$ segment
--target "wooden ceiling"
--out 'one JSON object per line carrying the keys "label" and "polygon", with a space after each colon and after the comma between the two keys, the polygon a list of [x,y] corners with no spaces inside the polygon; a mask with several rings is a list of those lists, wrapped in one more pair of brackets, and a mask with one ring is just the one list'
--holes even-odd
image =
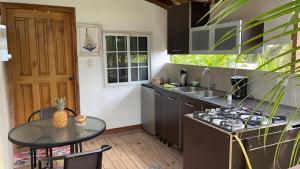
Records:
{"label": "wooden ceiling", "polygon": [[[145,0],[147,1],[155,4],[161,7],[166,9],[170,8],[174,6],[180,5],[186,3],[190,1],[193,1],[191,0]],[[207,0],[209,4],[210,3],[211,3],[212,0]],[[193,0],[196,1],[202,1],[200,0]],[[204,1],[206,0],[201,0]]]}

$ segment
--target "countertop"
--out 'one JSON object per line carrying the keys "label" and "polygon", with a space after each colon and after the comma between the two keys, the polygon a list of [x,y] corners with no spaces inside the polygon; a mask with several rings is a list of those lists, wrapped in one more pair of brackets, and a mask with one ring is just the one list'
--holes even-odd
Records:
{"label": "countertop", "polygon": [[[160,85],[155,85],[151,84],[152,88],[153,86],[155,87],[170,91],[194,98],[209,103],[220,106],[221,107],[226,107],[226,108],[243,106],[246,107],[250,107],[255,108],[260,102],[260,100],[249,98],[242,100],[234,100],[232,101],[232,105],[228,105],[226,102],[225,97],[207,98],[200,97],[189,93],[173,89],[167,89]],[[277,110],[276,116],[277,115],[287,116],[287,119],[293,115],[297,109],[294,107],[284,105],[280,105]],[[269,102],[265,101],[258,108],[258,110],[263,110],[264,114],[267,115],[272,111],[272,106],[269,106]],[[290,125],[292,126],[296,125],[300,125],[300,112],[297,113],[297,114],[291,122]],[[224,95],[226,94],[224,91]]]}

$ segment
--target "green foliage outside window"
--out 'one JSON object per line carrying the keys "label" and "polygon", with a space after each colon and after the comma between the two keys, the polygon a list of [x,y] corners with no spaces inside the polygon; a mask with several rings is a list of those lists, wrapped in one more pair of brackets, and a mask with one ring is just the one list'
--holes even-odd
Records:
{"label": "green foliage outside window", "polygon": [[[171,63],[176,64],[199,65],[199,66],[222,67],[231,68],[248,69],[253,70],[262,65],[274,57],[290,49],[291,49],[291,44],[281,44],[277,45],[269,45],[265,46],[262,54],[246,54],[242,55],[237,59],[238,55],[220,54],[211,54],[213,55],[205,54],[200,54],[180,55],[171,55]],[[281,66],[289,62],[291,58],[288,54],[287,56],[278,58],[259,69],[265,71],[270,71]],[[281,71],[285,71],[289,68],[279,70]]]}

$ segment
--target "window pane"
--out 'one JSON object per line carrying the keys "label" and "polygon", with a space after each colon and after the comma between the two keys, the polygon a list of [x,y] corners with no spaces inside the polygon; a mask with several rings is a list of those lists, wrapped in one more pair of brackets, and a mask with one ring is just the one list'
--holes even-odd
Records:
{"label": "window pane", "polygon": [[131,52],[131,66],[133,67],[137,67],[138,65],[139,60],[138,62],[139,57],[138,59],[138,53],[136,52]]}
{"label": "window pane", "polygon": [[107,67],[110,68],[116,68],[117,66],[117,60],[116,53],[107,53]]}
{"label": "window pane", "polygon": [[[272,71],[286,64],[286,63],[290,63],[291,59],[291,55],[290,54],[274,59],[274,58],[283,53],[284,53],[292,48],[291,42],[286,44],[282,44],[278,45],[270,44],[264,46],[263,53],[253,54],[234,55],[226,54],[210,54],[212,55],[204,54],[178,55],[171,55],[171,63],[176,64],[198,65],[202,66],[221,67],[233,68],[242,69],[247,69],[251,70],[256,69],[260,66],[266,63],[268,63],[259,69],[265,71]],[[276,71],[282,72],[290,70],[290,66]]]}
{"label": "window pane", "polygon": [[147,51],[147,37],[139,37],[138,40],[139,51]]}
{"label": "window pane", "polygon": [[118,36],[117,39],[117,50],[120,51],[127,51],[126,38],[125,36]]}
{"label": "window pane", "polygon": [[124,52],[120,52],[122,53],[118,53],[118,66],[121,67],[128,67],[128,58],[126,53]]}
{"label": "window pane", "polygon": [[130,50],[133,51],[137,51],[137,37],[130,37]]}
{"label": "window pane", "polygon": [[128,69],[119,69],[119,82],[128,82]]}
{"label": "window pane", "polygon": [[108,69],[107,73],[108,71],[108,83],[117,83],[118,82],[117,75],[117,69]]}
{"label": "window pane", "polygon": [[114,36],[106,36],[106,50],[109,51],[116,51],[116,37]]}
{"label": "window pane", "polygon": [[[230,50],[237,46],[237,34],[232,34],[233,36],[224,41],[219,45],[218,44],[215,48],[215,50]],[[236,33],[237,31],[237,30],[236,26],[231,26],[233,27],[217,28],[215,30],[215,43],[218,43],[221,38],[227,33],[233,31],[231,30],[235,30]]]}
{"label": "window pane", "polygon": [[148,56],[147,52],[140,52],[139,55],[139,66],[148,66]]}
{"label": "window pane", "polygon": [[138,68],[132,68],[131,71],[131,81],[138,81]]}
{"label": "window pane", "polygon": [[148,80],[148,68],[140,68],[139,71],[139,79],[140,81],[147,80]]}

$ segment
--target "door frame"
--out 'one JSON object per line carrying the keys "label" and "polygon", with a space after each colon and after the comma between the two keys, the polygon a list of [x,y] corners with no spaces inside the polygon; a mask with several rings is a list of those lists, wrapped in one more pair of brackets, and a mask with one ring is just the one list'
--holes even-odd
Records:
{"label": "door frame", "polygon": [[[79,84],[78,65],[77,46],[77,42],[76,23],[75,8],[73,7],[66,7],[56,6],[46,5],[32,4],[16,3],[4,2],[0,2],[0,6],[1,24],[7,25],[6,24],[6,10],[11,9],[21,9],[34,10],[45,11],[60,12],[69,13],[71,18],[71,27],[72,33],[71,31],[72,47],[73,67],[74,67],[73,71],[75,92],[75,102],[76,112],[80,114],[80,99]],[[13,98],[13,88],[11,84],[9,83],[13,82],[12,75],[8,67],[7,63],[5,63],[6,77],[7,78],[6,82],[8,87],[9,105],[10,116],[11,126],[14,127],[15,125],[15,115],[14,108],[15,102]],[[10,51],[10,44],[8,41],[8,51]],[[9,37],[7,39],[9,42]]]}

